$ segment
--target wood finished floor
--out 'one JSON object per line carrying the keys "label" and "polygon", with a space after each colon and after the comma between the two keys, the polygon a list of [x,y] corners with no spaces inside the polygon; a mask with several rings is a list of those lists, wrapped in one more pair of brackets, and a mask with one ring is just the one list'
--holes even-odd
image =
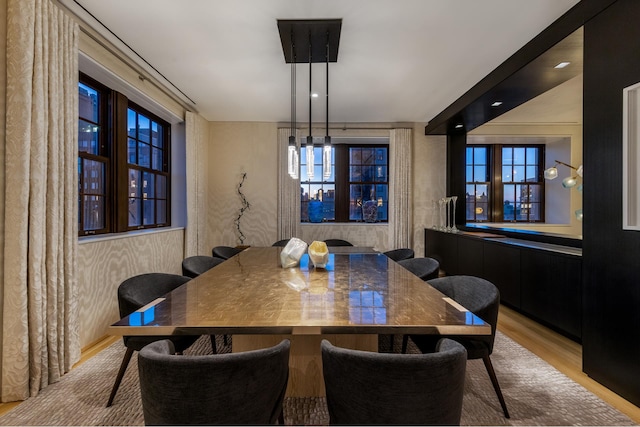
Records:
{"label": "wood finished floor", "polygon": [[[553,366],[561,372],[593,393],[632,419],[635,423],[640,424],[640,408],[632,404],[610,390],[591,379],[582,370],[582,347],[573,341],[549,329],[505,306],[501,306],[497,329]],[[78,366],[120,338],[116,337],[108,337],[99,341],[83,350],[81,359],[74,367]],[[20,404],[20,402],[13,402],[9,403],[0,403],[0,416]]]}

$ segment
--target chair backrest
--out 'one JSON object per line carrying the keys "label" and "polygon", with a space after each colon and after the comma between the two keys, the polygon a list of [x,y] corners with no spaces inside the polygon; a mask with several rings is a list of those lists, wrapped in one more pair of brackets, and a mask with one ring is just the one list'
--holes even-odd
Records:
{"label": "chair backrest", "polygon": [[218,258],[225,259],[225,260],[230,258],[241,252],[243,249],[233,247],[225,246],[217,246],[212,248],[212,256]]}
{"label": "chair backrest", "polygon": [[484,279],[478,277],[461,275],[455,275],[429,280],[429,284],[441,292],[460,304],[490,325],[492,330],[491,336],[480,336],[472,338],[476,341],[483,341],[488,345],[490,355],[492,352],[494,341],[500,302],[500,296],[498,288],[490,282]]}
{"label": "chair backrest", "polygon": [[333,246],[353,246],[353,244],[345,240],[339,239],[328,239],[323,241],[330,247]]}
{"label": "chair backrest", "polygon": [[397,261],[414,258],[415,254],[414,250],[407,248],[401,248],[397,249],[391,250],[384,252],[384,255],[397,262]]}
{"label": "chair backrest", "polygon": [[282,247],[286,246],[290,239],[285,239],[277,241],[272,244],[273,247]]}
{"label": "chair backrest", "polygon": [[221,424],[244,424],[257,425],[274,424],[280,415],[287,385],[290,342],[285,339],[277,345],[269,348],[245,352],[198,356],[174,356],[173,344],[168,340],[158,341],[148,345],[139,352],[138,359],[139,378],[145,424],[166,424],[173,425],[196,424],[204,425]]}
{"label": "chair backrest", "polygon": [[398,265],[399,264],[417,276],[426,281],[437,278],[439,274],[439,262],[433,258],[427,257],[422,258],[414,258],[402,260],[398,261]]}
{"label": "chair backrest", "polygon": [[160,297],[175,289],[190,280],[191,278],[179,275],[163,273],[146,273],[129,278],[122,282],[118,288],[118,300],[120,316],[122,318],[137,310],[155,299]]}
{"label": "chair backrest", "polygon": [[424,424],[451,425],[460,423],[467,356],[465,348],[461,344],[449,339],[442,339],[437,345],[435,353],[417,354],[378,353],[347,349],[334,346],[324,339],[321,344],[324,376],[330,424],[352,424],[369,425],[374,424],[393,425]]}
{"label": "chair backrest", "polygon": [[218,265],[224,261],[223,259],[209,256],[202,255],[198,255],[185,258],[182,262],[182,272],[183,276],[194,278],[208,270]]}

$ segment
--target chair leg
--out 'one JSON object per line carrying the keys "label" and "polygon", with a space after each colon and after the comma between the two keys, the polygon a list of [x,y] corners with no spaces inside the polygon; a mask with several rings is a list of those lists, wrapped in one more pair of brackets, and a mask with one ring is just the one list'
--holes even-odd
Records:
{"label": "chair leg", "polygon": [[402,354],[406,354],[408,343],[408,335],[403,335],[401,352]]}
{"label": "chair leg", "polygon": [[506,418],[510,418],[509,412],[508,412],[505,401],[501,392],[501,390],[494,370],[489,356],[488,354],[482,357],[485,366],[490,378]]}
{"label": "chair leg", "polygon": [[210,335],[211,345],[213,353],[213,354],[217,354],[216,337],[217,336],[213,335],[214,334]]}
{"label": "chair leg", "polygon": [[135,350],[131,348],[127,348],[126,352],[124,356],[112,390],[106,407],[110,407],[112,404],[121,382],[125,373],[134,351]]}

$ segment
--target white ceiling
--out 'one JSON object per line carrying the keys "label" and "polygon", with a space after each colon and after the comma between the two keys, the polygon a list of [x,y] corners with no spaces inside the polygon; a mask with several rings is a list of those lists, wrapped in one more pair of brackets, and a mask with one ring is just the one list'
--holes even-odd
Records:
{"label": "white ceiling", "polygon": [[[290,65],[285,63],[276,23],[278,19],[307,19],[342,18],[342,29],[337,63],[330,64],[330,122],[337,124],[363,122],[428,122],[575,4],[577,0],[177,0],[59,0],[98,30],[107,34],[79,5],[94,16],[195,103],[186,102],[209,121],[253,121],[286,122],[290,121]],[[298,67],[298,120],[308,121],[308,65],[301,63]],[[325,95],[324,63],[313,67],[313,90]],[[313,121],[325,122],[324,95],[313,103]]]}

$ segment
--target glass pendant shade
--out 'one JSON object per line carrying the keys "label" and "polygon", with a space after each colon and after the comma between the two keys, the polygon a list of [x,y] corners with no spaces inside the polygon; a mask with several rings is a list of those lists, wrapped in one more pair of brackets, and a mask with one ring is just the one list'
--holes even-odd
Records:
{"label": "glass pendant shade", "polygon": [[558,177],[558,171],[556,167],[555,166],[550,168],[549,168],[544,171],[544,178],[548,180],[552,180]]}
{"label": "glass pendant shade", "polygon": [[575,216],[578,221],[582,221],[583,219],[583,210],[581,209],[579,209],[574,212]]}
{"label": "glass pendant shade", "polygon": [[295,137],[291,136],[289,137],[288,156],[288,174],[294,179],[298,179],[299,162],[299,158],[297,148],[295,141]]}
{"label": "glass pendant shade", "polygon": [[562,182],[562,186],[565,188],[569,188],[574,187],[577,183],[576,177],[566,177],[568,178],[564,178]]}
{"label": "glass pendant shade", "polygon": [[314,165],[315,161],[314,154],[313,138],[310,136],[307,137],[306,150],[307,176],[309,180],[314,179]]}
{"label": "glass pendant shade", "polygon": [[331,137],[326,136],[323,148],[323,175],[324,179],[329,179],[331,175]]}

